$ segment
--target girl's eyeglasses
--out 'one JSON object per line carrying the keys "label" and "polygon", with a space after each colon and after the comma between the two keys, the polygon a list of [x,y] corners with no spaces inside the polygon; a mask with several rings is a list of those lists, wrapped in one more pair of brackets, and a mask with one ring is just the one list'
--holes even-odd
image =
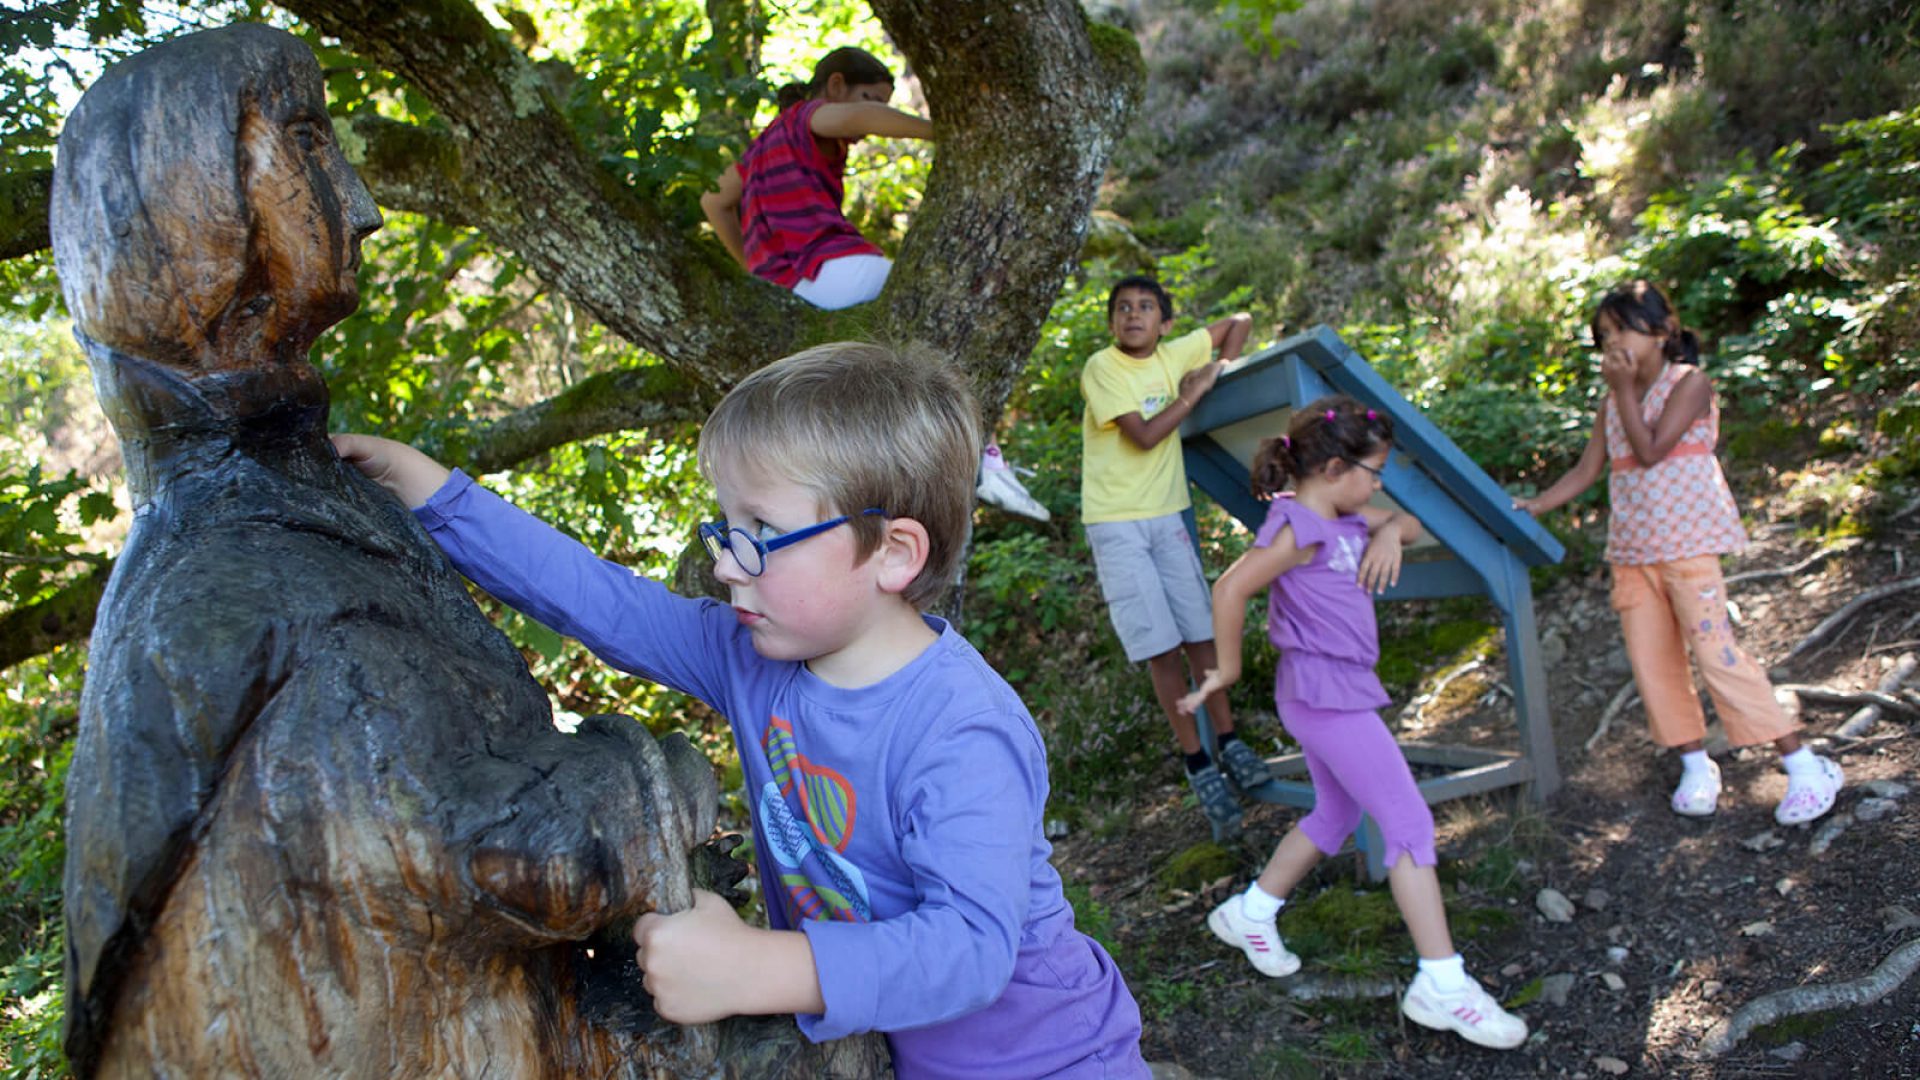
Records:
{"label": "girl's eyeglasses", "polygon": [[[717,563],[725,552],[731,552],[742,569],[750,576],[760,576],[764,571],[767,558],[772,552],[828,531],[850,521],[853,515],[842,515],[822,522],[782,534],[770,540],[762,541],[744,528],[730,526],[724,521],[700,524],[698,532],[702,542],[712,559]],[[882,509],[872,508],[862,511],[861,516],[886,514]]]}
{"label": "girl's eyeglasses", "polygon": [[1366,464],[1356,459],[1344,459],[1351,465],[1372,474],[1377,479],[1383,478],[1384,472],[1383,468],[1377,468]]}

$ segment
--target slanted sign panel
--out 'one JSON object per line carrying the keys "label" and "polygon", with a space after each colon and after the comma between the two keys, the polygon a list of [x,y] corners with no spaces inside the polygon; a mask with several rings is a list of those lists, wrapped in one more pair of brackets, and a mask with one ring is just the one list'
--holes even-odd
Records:
{"label": "slanted sign panel", "polygon": [[[1560,562],[1564,547],[1529,515],[1513,509],[1511,497],[1330,329],[1321,326],[1248,357],[1226,371],[1181,428],[1188,478],[1250,530],[1258,530],[1268,507],[1249,491],[1249,466],[1262,440],[1286,432],[1293,410],[1331,393],[1343,393],[1389,416],[1396,432],[1393,452],[1382,477],[1381,505],[1405,507],[1426,527],[1422,541],[1409,548],[1400,582],[1383,596],[1387,600],[1486,594],[1502,614],[1520,741],[1520,754],[1466,747],[1404,743],[1410,762],[1445,771],[1420,783],[1429,802],[1513,785],[1528,785],[1536,799],[1547,795],[1559,785],[1527,568]],[[1311,787],[1301,782],[1282,780],[1258,797],[1303,806],[1312,805]],[[1297,775],[1297,763],[1285,758],[1274,764],[1281,775]],[[1371,851],[1368,864],[1380,871]]]}

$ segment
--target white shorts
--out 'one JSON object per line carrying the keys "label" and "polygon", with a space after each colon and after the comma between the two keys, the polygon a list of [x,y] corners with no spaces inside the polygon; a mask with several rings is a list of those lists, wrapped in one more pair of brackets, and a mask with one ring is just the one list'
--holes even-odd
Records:
{"label": "white shorts", "polygon": [[792,289],[795,294],[816,307],[826,310],[836,310],[871,301],[880,294],[890,274],[891,260],[881,255],[860,254],[840,257],[824,262],[814,278],[800,281]]}
{"label": "white shorts", "polygon": [[1154,518],[1119,522],[1090,523],[1084,526],[1112,623],[1130,662],[1140,662],[1178,648],[1181,644],[1210,641],[1213,637],[1210,589],[1182,514],[1177,513]]}

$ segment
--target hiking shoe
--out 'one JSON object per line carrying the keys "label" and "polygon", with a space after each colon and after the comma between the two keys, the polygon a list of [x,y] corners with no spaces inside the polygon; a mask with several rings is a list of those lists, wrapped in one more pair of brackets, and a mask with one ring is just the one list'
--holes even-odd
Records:
{"label": "hiking shoe", "polygon": [[984,449],[975,496],[982,502],[1008,512],[1043,522],[1050,521],[1050,511],[1030,494],[1020,482],[1013,468],[1006,463],[997,445],[990,444]]}
{"label": "hiking shoe", "polygon": [[1219,752],[1220,764],[1230,782],[1244,794],[1272,781],[1273,777],[1266,762],[1242,740],[1237,738],[1223,745]]}
{"label": "hiking shoe", "polygon": [[1401,1002],[1401,1013],[1417,1024],[1437,1030],[1451,1030],[1474,1044],[1495,1049],[1510,1049],[1518,1046],[1527,1039],[1528,1029],[1524,1021],[1503,1009],[1481,985],[1469,976],[1467,988],[1453,994],[1441,994],[1434,986],[1430,977],[1422,972],[1416,975]]}
{"label": "hiking shoe", "polygon": [[1790,773],[1787,792],[1775,810],[1776,821],[1783,825],[1795,825],[1807,823],[1822,817],[1832,809],[1844,779],[1842,768],[1830,759],[1815,755],[1819,768],[1808,777],[1797,777]]}
{"label": "hiking shoe", "polygon": [[1236,800],[1227,787],[1224,777],[1216,766],[1210,765],[1186,775],[1203,811],[1215,828],[1216,836],[1237,836],[1241,827],[1242,813]]}
{"label": "hiking shoe", "polygon": [[1217,938],[1228,945],[1242,950],[1254,967],[1264,975],[1277,978],[1293,974],[1301,967],[1301,959],[1285,947],[1277,931],[1275,920],[1256,922],[1247,918],[1242,911],[1242,895],[1234,894],[1210,912],[1206,925]]}
{"label": "hiking shoe", "polygon": [[1710,758],[1705,769],[1691,772],[1684,769],[1679,783],[1672,795],[1671,804],[1674,812],[1685,816],[1700,817],[1712,815],[1717,810],[1717,801],[1722,789],[1720,769]]}

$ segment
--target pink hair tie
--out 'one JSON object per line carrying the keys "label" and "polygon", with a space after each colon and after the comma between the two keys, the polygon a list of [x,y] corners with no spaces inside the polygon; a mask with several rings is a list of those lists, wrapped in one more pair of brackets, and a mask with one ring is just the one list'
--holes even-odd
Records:
{"label": "pink hair tie", "polygon": [[1365,414],[1368,421],[1374,421],[1378,419],[1376,411],[1372,409],[1368,409]]}
{"label": "pink hair tie", "polygon": [[1331,422],[1337,419],[1336,411],[1332,409],[1328,409],[1325,413],[1325,419]]}
{"label": "pink hair tie", "polygon": [[1281,435],[1280,441],[1284,448],[1291,449],[1291,444],[1290,437],[1286,435]]}

